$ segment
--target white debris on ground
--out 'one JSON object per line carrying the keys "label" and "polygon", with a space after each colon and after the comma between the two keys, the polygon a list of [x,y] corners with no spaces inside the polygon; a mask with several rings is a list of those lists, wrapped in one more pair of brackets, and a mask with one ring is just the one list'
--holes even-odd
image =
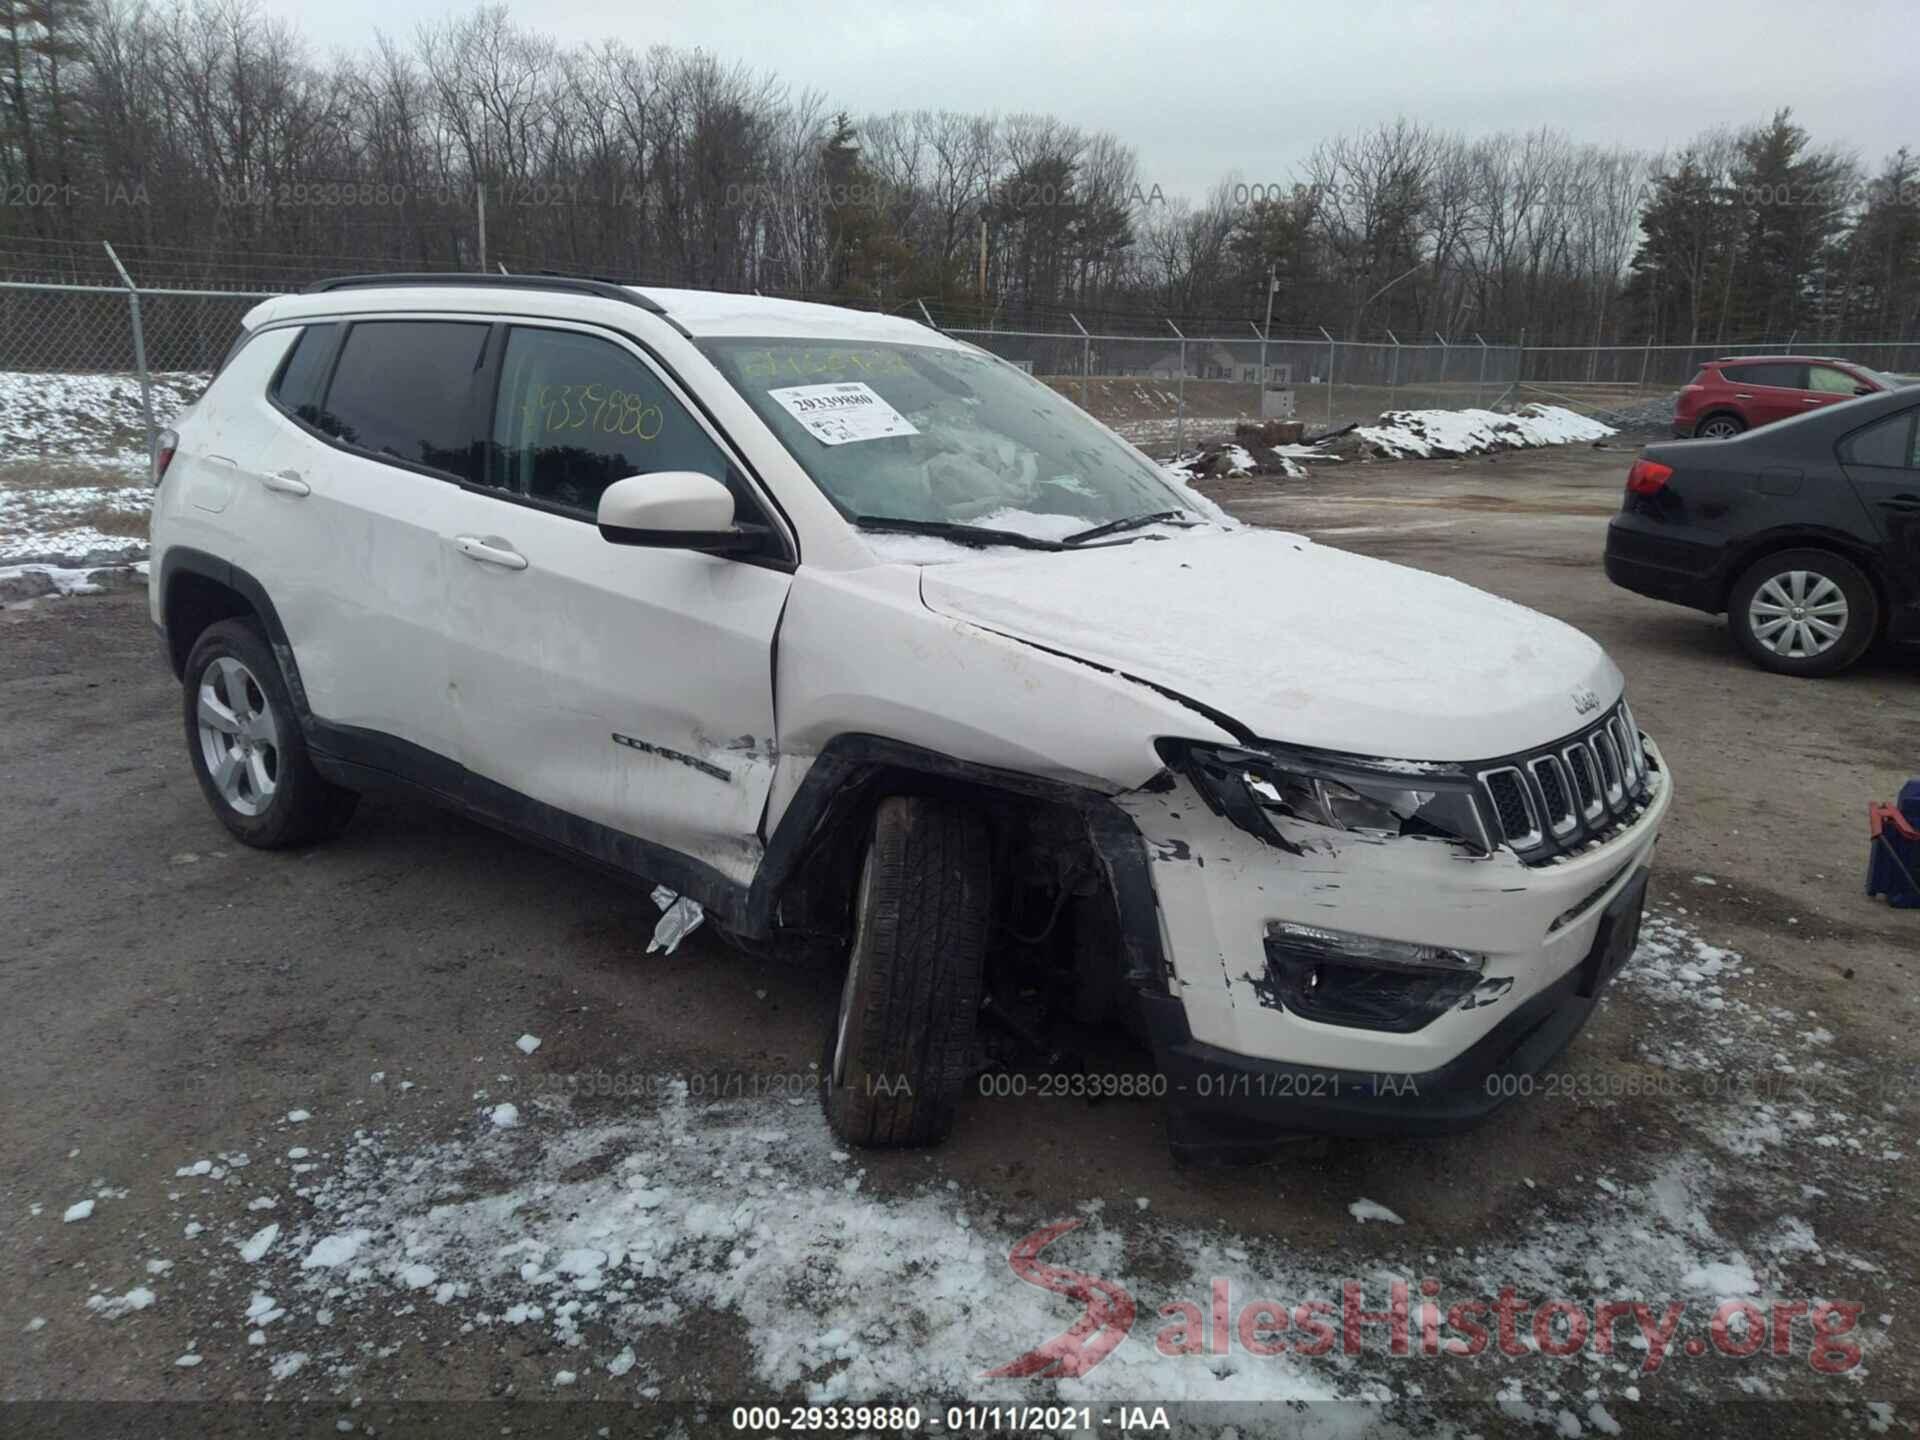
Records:
{"label": "white debris on ground", "polygon": [[656,886],[652,892],[652,900],[663,913],[648,944],[647,953],[662,952],[671,955],[680,942],[703,922],[704,910],[700,904],[663,886]]}
{"label": "white debris on ground", "polygon": [[1357,1222],[1379,1221],[1397,1225],[1404,1224],[1403,1218],[1386,1206],[1364,1197],[1349,1204],[1348,1211]]}
{"label": "white debris on ground", "polygon": [[540,1038],[530,1033],[524,1033],[515,1041],[515,1047],[524,1054],[530,1056],[539,1049],[542,1042]]}
{"label": "white debris on ground", "polygon": [[1385,411],[1377,424],[1357,427],[1352,433],[1375,452],[1385,458],[1448,457],[1600,440],[1616,433],[1613,427],[1563,407],[1529,403],[1510,414],[1478,409]]}
{"label": "white debris on ground", "polygon": [[[1436,1278],[1444,1304],[1493,1296],[1508,1284],[1534,1304],[1562,1296],[1688,1300],[1688,1339],[1723,1298],[1879,1298],[1887,1271],[1821,1233],[1802,1186],[1849,1157],[1844,1147],[1775,1172],[1674,1135],[1627,1153],[1638,1171],[1594,1174],[1574,1194],[1490,1176],[1504,1223],[1450,1255],[1432,1255],[1418,1203],[1353,1200],[1345,1208],[1375,1234],[1325,1252],[1158,1217],[1088,1199],[1045,1247],[1044,1261],[1121,1285],[1138,1306],[1130,1336],[1081,1376],[1021,1380],[990,1375],[1069,1328],[1085,1310],[1069,1293],[1019,1281],[1008,1264],[1015,1243],[1064,1217],[1022,1214],[934,1179],[872,1194],[812,1110],[767,1100],[699,1101],[681,1080],[662,1079],[655,1108],[580,1124],[561,1096],[541,1097],[523,1124],[472,1124],[454,1138],[423,1144],[394,1132],[362,1129],[306,1191],[307,1214],[247,1272],[229,1303],[257,1344],[223,1341],[225,1353],[315,1397],[350,1394],[370,1349],[418,1333],[436,1348],[468,1342],[425,1327],[437,1314],[475,1343],[513,1343],[551,1354],[549,1381],[620,1395],[653,1395],[685,1377],[651,1372],[645,1358],[700,1313],[732,1316],[748,1347],[741,1359],[755,1383],[818,1403],[930,1396],[1058,1400],[1363,1400],[1354,1429],[1376,1429],[1380,1405],[1412,1393],[1382,1334],[1360,1356],[1218,1355],[1155,1342],[1187,1307],[1207,1315],[1215,1276],[1226,1278],[1237,1306],[1257,1298],[1327,1302],[1337,1317],[1346,1281],[1362,1284],[1368,1310],[1385,1310],[1389,1283]],[[1706,942],[1677,916],[1653,914],[1625,982],[1658,1013],[1643,1034],[1721,1035],[1750,1056],[1761,1041],[1802,1065],[1812,1045],[1730,990],[1749,973],[1737,954]],[[1701,1394],[1726,1381],[1726,1365],[1673,1354],[1651,1379],[1629,1329],[1613,1356],[1592,1348],[1524,1374],[1498,1351],[1445,1372],[1474,1396],[1498,1373],[1497,1409],[1556,1416],[1574,1396],[1593,1430],[1611,1433],[1593,1414],[1637,1403],[1642,1384]],[[155,1303],[147,1289],[89,1297],[88,1309],[112,1319]],[[1677,1101],[1671,1111],[1693,1130],[1717,1135],[1714,1105]],[[1880,1129],[1869,1117],[1839,1117],[1830,1095],[1821,1124],[1865,1136]],[[1780,1217],[1743,1242],[1725,1232],[1722,1215]],[[1806,1373],[1804,1358],[1779,1360],[1756,1384]],[[1697,1076],[1725,1068],[1717,1051],[1681,1068]],[[1853,1334],[1870,1360],[1885,1336]],[[1426,1393],[1456,1401],[1437,1374]]]}

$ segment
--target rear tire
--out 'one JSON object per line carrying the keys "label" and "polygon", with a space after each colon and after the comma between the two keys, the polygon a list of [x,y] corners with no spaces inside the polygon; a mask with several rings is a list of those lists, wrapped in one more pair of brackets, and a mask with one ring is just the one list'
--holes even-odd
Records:
{"label": "rear tire", "polygon": [[828,1126],[842,1139],[863,1147],[908,1147],[936,1143],[950,1131],[969,1070],[984,985],[985,952],[990,910],[991,852],[986,824],[975,812],[949,802],[915,797],[889,797],[877,809],[855,901],[855,933],[838,1011],[826,1037],[821,1095]]}
{"label": "rear tire", "polygon": [[195,642],[184,670],[184,722],[191,763],[204,795],[220,821],[242,843],[261,849],[292,848],[331,836],[348,822],[358,801],[358,794],[329,783],[314,770],[276,658],[257,626],[250,620],[229,619],[208,627]]}
{"label": "rear tire", "polygon": [[1696,438],[1720,439],[1730,439],[1744,432],[1748,427],[1737,415],[1722,413],[1713,415],[1700,423],[1695,432]]}
{"label": "rear tire", "polygon": [[1833,675],[1852,665],[1869,646],[1878,627],[1878,598],[1873,586],[1856,565],[1832,551],[1798,548],[1766,555],[1749,567],[1734,586],[1728,600],[1728,623],[1745,652],[1760,666],[1778,673],[1811,678]]}

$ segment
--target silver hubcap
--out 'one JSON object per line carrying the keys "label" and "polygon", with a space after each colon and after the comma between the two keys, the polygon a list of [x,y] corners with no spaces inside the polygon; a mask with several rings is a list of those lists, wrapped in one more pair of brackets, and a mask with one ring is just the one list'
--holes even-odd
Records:
{"label": "silver hubcap", "polygon": [[875,860],[871,845],[863,865],[856,903],[855,930],[837,1018],[834,1050],[831,1064],[830,1085],[834,1088],[844,1088],[848,1059],[848,1039],[858,988],[858,974],[864,939],[864,930]]}
{"label": "silver hubcap", "polygon": [[1722,419],[1708,422],[1701,432],[1706,438],[1728,438],[1740,432],[1732,422]]}
{"label": "silver hubcap", "polygon": [[207,770],[223,799],[242,815],[257,816],[271,806],[280,770],[281,758],[277,722],[262,686],[243,663],[229,655],[216,658],[202,673],[198,698],[198,731]]}
{"label": "silver hubcap", "polygon": [[1747,621],[1754,636],[1769,651],[1786,658],[1810,658],[1824,653],[1840,640],[1848,625],[1849,607],[1844,594],[1836,582],[1816,572],[1797,570],[1774,576],[1759,587],[1750,604]]}

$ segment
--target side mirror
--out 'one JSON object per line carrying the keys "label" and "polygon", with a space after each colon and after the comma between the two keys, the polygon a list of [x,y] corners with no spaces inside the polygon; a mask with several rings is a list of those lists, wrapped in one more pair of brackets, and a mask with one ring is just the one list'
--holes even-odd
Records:
{"label": "side mirror", "polygon": [[699,472],[663,471],[615,481],[602,492],[597,509],[597,525],[605,541],[621,545],[692,550],[707,553],[736,553],[760,549],[769,533],[764,526],[736,525],[733,494],[720,481]]}

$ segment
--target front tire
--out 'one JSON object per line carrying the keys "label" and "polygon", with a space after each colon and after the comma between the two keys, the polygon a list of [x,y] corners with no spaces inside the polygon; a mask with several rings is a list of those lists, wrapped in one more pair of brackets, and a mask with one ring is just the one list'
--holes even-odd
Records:
{"label": "front tire", "polygon": [[1728,621],[1744,651],[1760,666],[1779,673],[1809,678],[1833,675],[1853,664],[1870,644],[1878,625],[1878,598],[1870,582],[1854,564],[1834,552],[1802,548],[1766,555],[1749,567],[1734,586],[1728,601]]}
{"label": "front tire", "polygon": [[950,802],[914,797],[889,797],[877,809],[855,901],[855,934],[838,1010],[826,1038],[821,1095],[827,1122],[836,1135],[856,1146],[907,1147],[934,1144],[949,1133],[967,1079],[984,985],[985,950],[990,913],[991,854],[987,827],[976,813]]}
{"label": "front tire", "polygon": [[326,781],[314,770],[277,662],[261,631],[249,620],[224,620],[209,627],[196,641],[185,667],[183,693],[186,738],[196,778],[214,813],[239,841],[255,848],[278,849],[308,844],[336,833],[349,819],[359,796]]}

